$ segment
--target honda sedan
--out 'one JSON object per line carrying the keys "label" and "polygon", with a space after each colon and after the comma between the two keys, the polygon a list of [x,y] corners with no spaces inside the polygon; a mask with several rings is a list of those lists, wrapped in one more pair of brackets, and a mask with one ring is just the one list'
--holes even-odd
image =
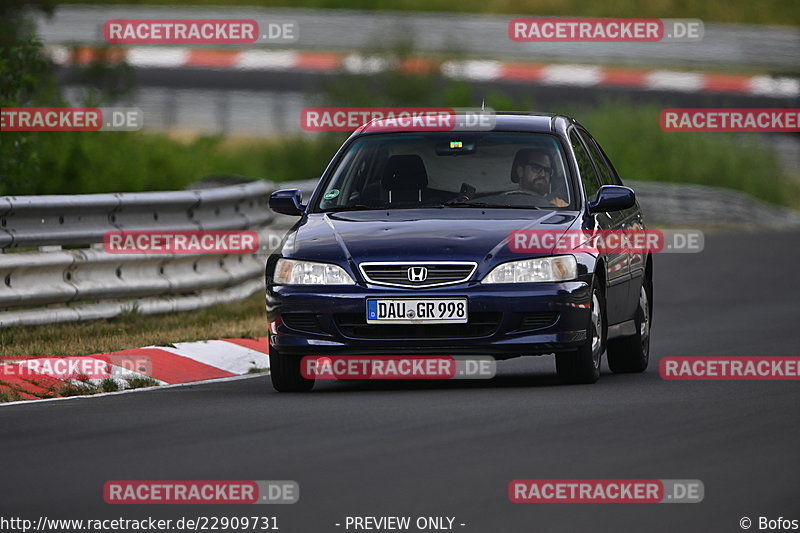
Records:
{"label": "honda sedan", "polygon": [[566,383],[592,383],[598,380],[603,353],[613,372],[643,372],[648,365],[650,329],[653,306],[653,262],[650,253],[627,250],[567,252],[516,246],[514,236],[535,230],[557,235],[572,231],[645,229],[643,218],[632,189],[625,187],[608,157],[590,133],[571,117],[546,114],[498,115],[492,128],[472,131],[416,131],[372,123],[360,127],[337,152],[306,204],[297,189],[273,192],[269,205],[274,211],[299,218],[266,265],[266,297],[272,384],[277,391],[304,391],[312,389],[315,380],[301,372],[301,357],[311,355],[370,355],[491,356],[496,359],[555,354],[557,375]]}

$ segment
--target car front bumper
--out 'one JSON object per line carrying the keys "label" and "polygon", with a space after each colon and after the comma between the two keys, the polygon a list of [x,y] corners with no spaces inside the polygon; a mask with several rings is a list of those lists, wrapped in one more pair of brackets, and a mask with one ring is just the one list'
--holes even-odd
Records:
{"label": "car front bumper", "polygon": [[[585,341],[590,315],[591,292],[588,282],[580,280],[571,282],[485,285],[475,282],[433,289],[415,290],[362,285],[344,286],[271,286],[266,290],[267,314],[270,325],[269,339],[271,348],[288,355],[487,355],[500,359],[524,355],[538,355],[575,349]],[[366,299],[371,298],[447,298],[467,297],[469,323],[456,325],[441,324],[377,325],[366,324]]]}

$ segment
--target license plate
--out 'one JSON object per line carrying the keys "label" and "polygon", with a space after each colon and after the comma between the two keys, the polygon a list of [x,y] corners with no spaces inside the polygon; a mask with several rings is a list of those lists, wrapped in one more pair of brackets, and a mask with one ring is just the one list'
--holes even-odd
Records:
{"label": "license plate", "polygon": [[429,323],[464,323],[468,322],[467,309],[467,298],[450,298],[446,299],[367,299],[367,323],[402,323],[406,324]]}

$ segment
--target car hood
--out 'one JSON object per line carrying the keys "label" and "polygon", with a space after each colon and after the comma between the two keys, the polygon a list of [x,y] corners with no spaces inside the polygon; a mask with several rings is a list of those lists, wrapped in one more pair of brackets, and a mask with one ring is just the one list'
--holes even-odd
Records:
{"label": "car hood", "polygon": [[[562,233],[575,223],[578,213],[572,212],[544,210],[446,208],[433,209],[378,211],[358,211],[338,213],[311,214],[301,221],[288,236],[281,252],[283,256],[322,262],[348,262],[353,266],[364,261],[440,261],[449,260],[499,263],[508,260],[521,258],[521,254],[511,252],[507,245],[511,231],[525,229],[547,229]],[[526,254],[527,257],[546,254]]]}

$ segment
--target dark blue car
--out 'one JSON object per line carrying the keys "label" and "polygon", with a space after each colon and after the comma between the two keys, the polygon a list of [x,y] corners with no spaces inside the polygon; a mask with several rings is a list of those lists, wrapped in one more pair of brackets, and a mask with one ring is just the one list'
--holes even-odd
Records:
{"label": "dark blue car", "polygon": [[624,186],[609,159],[591,135],[573,118],[550,114],[498,115],[491,131],[412,131],[365,124],[341,146],[306,205],[296,189],[274,192],[269,206],[279,213],[301,217],[266,264],[266,291],[272,384],[279,391],[310,391],[315,381],[302,376],[299,361],[305,355],[405,355],[492,356],[498,360],[527,355],[555,354],[558,377],[569,383],[594,383],[599,377],[603,352],[613,372],[643,372],[648,365],[653,271],[650,253],[633,251],[557,253],[546,250],[521,251],[510,242],[515,232],[537,230],[558,234],[578,230],[644,230],[642,215],[632,190]]}

